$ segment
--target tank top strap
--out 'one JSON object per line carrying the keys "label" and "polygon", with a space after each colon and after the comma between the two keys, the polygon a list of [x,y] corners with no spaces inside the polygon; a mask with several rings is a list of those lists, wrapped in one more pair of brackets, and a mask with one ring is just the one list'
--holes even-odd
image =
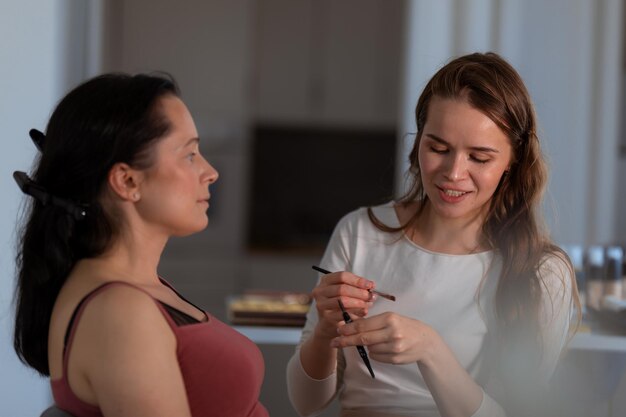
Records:
{"label": "tank top strap", "polygon": [[69,355],[71,348],[77,325],[88,303],[99,294],[108,288],[110,288],[115,285],[123,285],[131,287],[148,295],[155,303],[165,318],[172,330],[176,331],[177,326],[162,304],[148,292],[137,286],[124,281],[109,281],[97,287],[85,295],[76,306],[68,324],[64,339],[63,356],[63,372],[64,376],[67,375],[67,368]]}
{"label": "tank top strap", "polygon": [[180,298],[187,303],[194,307],[198,310],[204,313],[208,320],[208,315],[205,310],[189,300],[176,290],[176,288],[171,285],[167,280],[160,276],[159,277],[160,282],[166,286],[170,289]]}

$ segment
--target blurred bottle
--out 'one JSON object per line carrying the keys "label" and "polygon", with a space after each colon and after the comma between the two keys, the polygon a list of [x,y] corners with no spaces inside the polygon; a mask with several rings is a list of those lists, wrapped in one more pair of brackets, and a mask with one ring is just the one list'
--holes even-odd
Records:
{"label": "blurred bottle", "polygon": [[606,280],[604,288],[604,294],[607,296],[611,296],[621,300],[622,296],[623,287],[622,282],[623,277],[622,270],[622,264],[624,256],[623,249],[619,246],[610,246],[606,248]]}
{"label": "blurred bottle", "polygon": [[605,251],[603,247],[598,245],[594,245],[587,248],[585,259],[586,296],[586,304],[588,308],[599,311],[602,298],[604,294],[604,286],[606,274]]}
{"label": "blurred bottle", "polygon": [[622,300],[626,300],[626,246],[622,246],[622,255],[623,253],[622,262],[622,297],[621,295]]}

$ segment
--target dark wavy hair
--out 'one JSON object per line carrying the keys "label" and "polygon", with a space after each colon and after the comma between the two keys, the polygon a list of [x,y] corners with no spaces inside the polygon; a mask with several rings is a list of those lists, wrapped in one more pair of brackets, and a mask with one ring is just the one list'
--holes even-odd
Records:
{"label": "dark wavy hair", "polygon": [[174,80],[166,75],[134,75],[111,73],[88,80],[71,91],[59,102],[48,123],[40,155],[31,178],[51,195],[86,206],[86,216],[81,220],[77,220],[61,207],[33,200],[29,203],[20,235],[16,259],[17,267],[17,283],[15,293],[15,309],[14,348],[20,360],[45,376],[49,375],[47,344],[51,313],[60,290],[77,261],[102,254],[112,242],[120,227],[112,210],[102,205],[108,174],[114,164],[123,162],[139,169],[146,169],[152,162],[154,144],[168,132],[170,125],[158,104],[160,98],[170,95],[179,96],[179,90]]}
{"label": "dark wavy hair", "polygon": [[433,97],[467,99],[470,105],[488,116],[509,138],[512,149],[512,160],[508,174],[503,176],[491,200],[489,210],[482,228],[481,243],[494,250],[501,257],[502,266],[495,297],[497,332],[502,343],[510,347],[522,339],[539,347],[541,338],[539,310],[544,284],[540,273],[548,254],[556,255],[563,263],[563,269],[570,271],[572,295],[580,317],[580,304],[572,265],[566,254],[552,242],[544,225],[540,211],[540,204],[547,181],[547,167],[540,148],[535,111],[529,94],[520,76],[512,66],[495,53],[474,53],[454,59],[444,66],[430,79],[419,98],[415,111],[417,130],[415,142],[409,156],[411,184],[408,190],[397,202],[406,207],[417,201],[418,207],[411,220],[397,228],[386,226],[376,218],[370,208],[368,214],[373,223],[384,232],[400,232],[414,225],[428,201],[421,179],[419,163],[419,146],[428,115],[429,105]]}

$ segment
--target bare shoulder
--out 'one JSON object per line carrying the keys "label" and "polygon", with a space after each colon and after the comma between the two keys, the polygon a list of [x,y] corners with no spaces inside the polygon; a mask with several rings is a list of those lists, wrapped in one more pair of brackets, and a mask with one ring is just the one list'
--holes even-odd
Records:
{"label": "bare shoulder", "polygon": [[[109,284],[91,297],[85,307],[79,321],[76,326],[72,349],[74,358],[85,370],[98,368],[102,361],[94,362],[90,358],[94,356],[108,359],[108,363],[118,363],[126,358],[136,356],[138,352],[148,349],[163,352],[175,352],[176,341],[175,336],[164,315],[159,308],[155,299],[138,288],[129,285],[117,284]],[[149,359],[147,355],[140,355],[142,359]]]}
{"label": "bare shoulder", "polygon": [[[74,376],[74,390],[80,398],[92,404],[98,404],[101,409],[116,415],[188,415],[183,383],[176,355],[176,337],[155,299],[138,288],[127,285],[113,284],[101,289],[88,302],[77,326],[69,363],[70,382]],[[121,413],[121,408],[127,412]]]}
{"label": "bare shoulder", "polygon": [[[147,323],[151,323],[158,331],[151,337],[163,337],[164,341],[173,339],[166,320],[153,299],[138,288],[123,284],[110,284],[99,290],[86,301],[82,315],[74,321],[74,336],[72,342],[72,362],[80,362],[80,357],[87,357],[92,348],[102,348],[95,342],[111,334],[121,335],[144,331]],[[51,316],[49,336],[49,352],[50,372],[53,377],[59,377],[62,373],[62,359],[64,339],[69,329],[70,319],[78,307],[80,301],[93,290],[106,283],[106,281],[97,281],[88,276],[67,281],[58,296]]]}
{"label": "bare shoulder", "polygon": [[[152,297],[145,291],[133,285],[122,282],[111,282],[103,284],[103,288],[97,290],[97,294],[95,294],[89,304],[107,309],[117,310],[121,307],[124,309],[131,309],[136,308],[141,309],[150,304],[154,304]],[[123,307],[119,305],[120,302],[127,302]]]}
{"label": "bare shoulder", "polygon": [[[145,292],[131,285],[119,284],[109,284],[104,288],[100,289],[89,301],[85,307],[79,326],[84,323],[89,327],[94,329],[96,338],[100,337],[107,332],[132,338],[134,334],[156,337],[162,334],[166,338],[171,335],[171,331],[168,332],[168,324],[155,299]],[[88,326],[91,322],[94,326]]]}

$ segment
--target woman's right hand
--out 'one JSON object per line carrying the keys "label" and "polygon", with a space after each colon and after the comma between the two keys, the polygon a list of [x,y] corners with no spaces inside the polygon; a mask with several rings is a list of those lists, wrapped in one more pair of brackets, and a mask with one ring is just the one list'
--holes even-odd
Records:
{"label": "woman's right hand", "polygon": [[319,319],[315,329],[315,336],[331,340],[337,336],[337,329],[343,321],[342,313],[339,307],[338,301],[340,298],[346,310],[353,318],[366,316],[374,300],[375,296],[367,290],[375,288],[375,283],[371,281],[348,272],[335,272],[323,276],[318,285],[312,290],[312,295],[315,300]]}

